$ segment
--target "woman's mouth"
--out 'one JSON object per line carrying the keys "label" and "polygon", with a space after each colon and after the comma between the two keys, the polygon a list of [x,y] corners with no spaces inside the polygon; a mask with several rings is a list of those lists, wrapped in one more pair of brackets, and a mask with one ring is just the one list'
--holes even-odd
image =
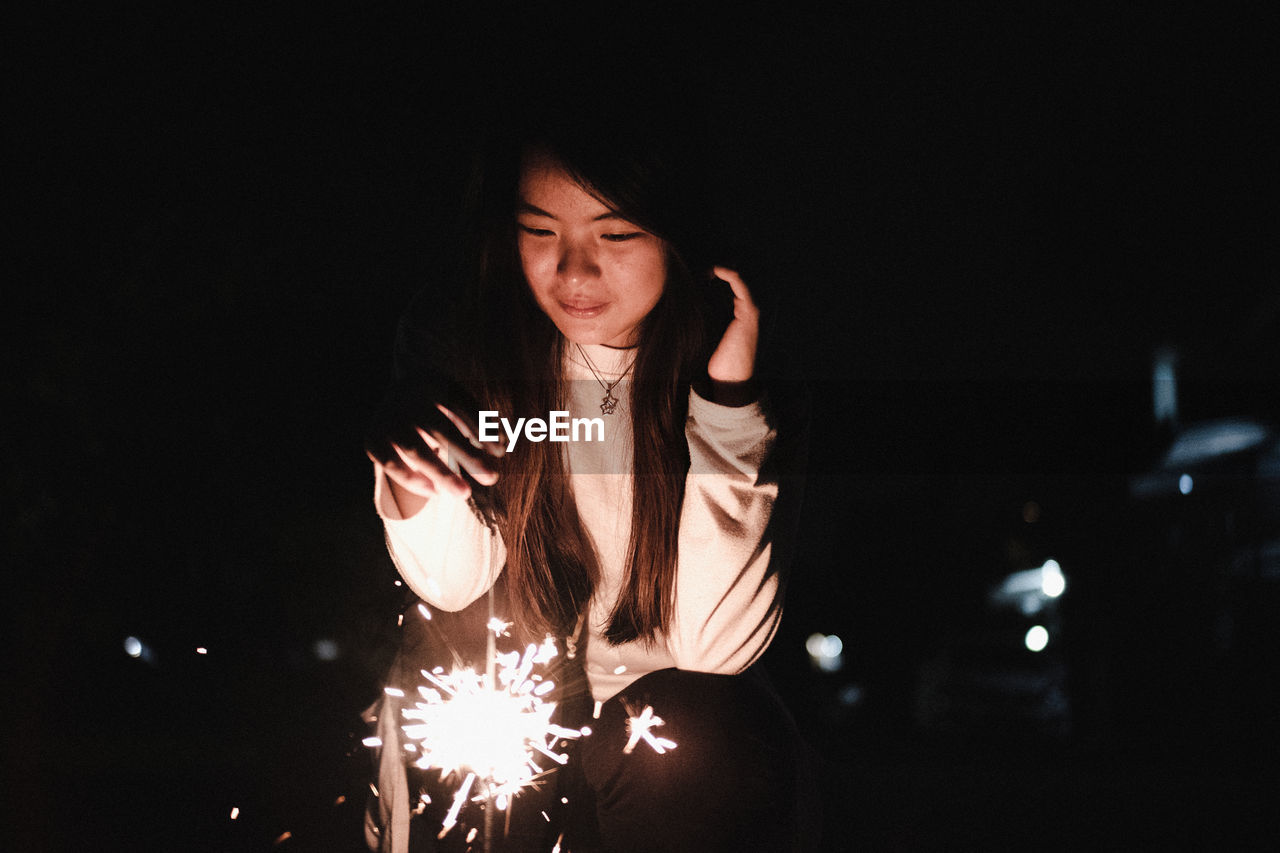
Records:
{"label": "woman's mouth", "polygon": [[606,307],[608,303],[590,302],[561,302],[557,303],[565,313],[572,317],[579,319],[588,319],[593,318],[601,314]]}

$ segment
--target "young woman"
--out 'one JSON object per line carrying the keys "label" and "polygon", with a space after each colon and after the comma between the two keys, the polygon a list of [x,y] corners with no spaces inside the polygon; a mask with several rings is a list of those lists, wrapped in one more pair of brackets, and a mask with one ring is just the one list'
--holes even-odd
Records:
{"label": "young woman", "polygon": [[[421,305],[425,319],[401,329],[402,378],[370,435],[367,449],[375,470],[375,499],[391,555],[407,585],[435,611],[460,612],[479,607],[494,584],[501,588],[503,617],[527,637],[559,636],[584,666],[590,697],[583,720],[594,732],[578,743],[558,791],[571,791],[563,850],[790,850],[806,844],[800,744],[789,716],[755,664],[777,630],[781,612],[779,488],[774,451],[783,419],[762,398],[757,365],[761,314],[744,279],[730,268],[702,266],[697,251],[707,209],[697,201],[696,179],[639,111],[584,123],[579,110],[573,118],[540,116],[511,132],[489,155],[474,197],[459,305]],[[379,805],[368,840],[382,850],[407,850],[409,790],[394,746],[397,709],[388,699],[378,714],[384,740]],[[664,723],[653,732],[678,744],[661,755],[643,743],[627,752],[629,718],[648,706]],[[510,430],[519,418],[550,421],[557,411],[591,426],[561,442]],[[401,671],[416,674],[426,641],[401,649]],[[716,318],[716,299],[732,308]]]}

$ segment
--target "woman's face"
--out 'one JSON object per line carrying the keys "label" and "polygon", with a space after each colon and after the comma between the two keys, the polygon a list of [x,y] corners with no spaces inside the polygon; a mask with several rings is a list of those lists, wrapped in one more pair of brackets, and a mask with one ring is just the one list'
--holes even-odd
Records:
{"label": "woman's face", "polygon": [[639,326],[662,296],[666,276],[665,247],[661,240],[623,218],[576,183],[555,160],[545,155],[531,155],[525,160],[521,175],[519,207],[517,214],[518,245],[524,273],[538,305],[568,340],[580,344],[602,344],[623,348],[637,343]]}

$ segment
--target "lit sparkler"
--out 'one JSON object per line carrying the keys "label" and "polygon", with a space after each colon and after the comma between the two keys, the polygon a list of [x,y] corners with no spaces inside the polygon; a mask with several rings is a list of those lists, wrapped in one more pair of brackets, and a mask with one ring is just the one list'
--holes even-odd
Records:
{"label": "lit sparkler", "polygon": [[554,641],[549,637],[540,645],[530,644],[523,652],[495,653],[494,639],[510,625],[495,619],[490,622],[489,661],[484,674],[467,667],[446,673],[442,667],[420,671],[427,683],[418,687],[419,698],[413,708],[404,708],[402,730],[421,754],[414,766],[440,769],[443,779],[451,774],[466,775],[442,824],[441,837],[457,824],[459,812],[469,797],[475,801],[489,800],[497,809],[505,809],[515,795],[547,772],[539,763],[545,758],[563,766],[569,758],[556,750],[556,741],[589,735],[589,729],[569,729],[550,722],[557,704],[542,699],[554,688],[554,683],[533,670],[558,654]]}

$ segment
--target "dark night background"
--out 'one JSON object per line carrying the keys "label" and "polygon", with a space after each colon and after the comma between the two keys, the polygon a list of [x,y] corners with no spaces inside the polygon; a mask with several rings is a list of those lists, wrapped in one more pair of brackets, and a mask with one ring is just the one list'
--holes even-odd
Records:
{"label": "dark night background", "polygon": [[[759,290],[809,380],[816,405],[807,510],[784,628],[767,657],[771,672],[824,763],[827,848],[889,850],[1192,846],[1266,849],[1274,844],[1280,495],[1239,453],[1201,479],[1218,491],[1138,501],[1129,483],[1156,465],[1177,431],[1152,419],[1151,361],[1158,346],[1177,350],[1181,425],[1234,417],[1280,423],[1274,108],[1274,13],[1239,16],[1206,4],[858,4],[833,16],[780,15],[776,4],[742,4],[730,15],[674,18],[668,49],[710,79],[730,258]],[[17,357],[5,371],[6,716],[4,757],[13,850],[269,850],[355,850],[367,776],[359,719],[394,648],[400,593],[373,512],[361,433],[387,382],[394,322],[414,292],[432,281],[434,245],[457,209],[478,88],[498,80],[537,92],[538,73],[512,56],[507,24],[427,10],[288,5],[245,12],[120,3],[111,11],[55,11],[19,26],[10,85],[20,244],[5,300]],[[1053,556],[1068,578],[1048,648],[1037,656],[1021,647],[1022,623],[983,605],[992,584]],[[937,686],[978,670],[993,675],[963,713],[936,713]],[[844,669],[832,674],[811,667],[804,638],[816,632],[842,637]],[[148,644],[150,661],[125,655],[126,636]],[[1048,684],[1048,707],[1026,685]]]}

